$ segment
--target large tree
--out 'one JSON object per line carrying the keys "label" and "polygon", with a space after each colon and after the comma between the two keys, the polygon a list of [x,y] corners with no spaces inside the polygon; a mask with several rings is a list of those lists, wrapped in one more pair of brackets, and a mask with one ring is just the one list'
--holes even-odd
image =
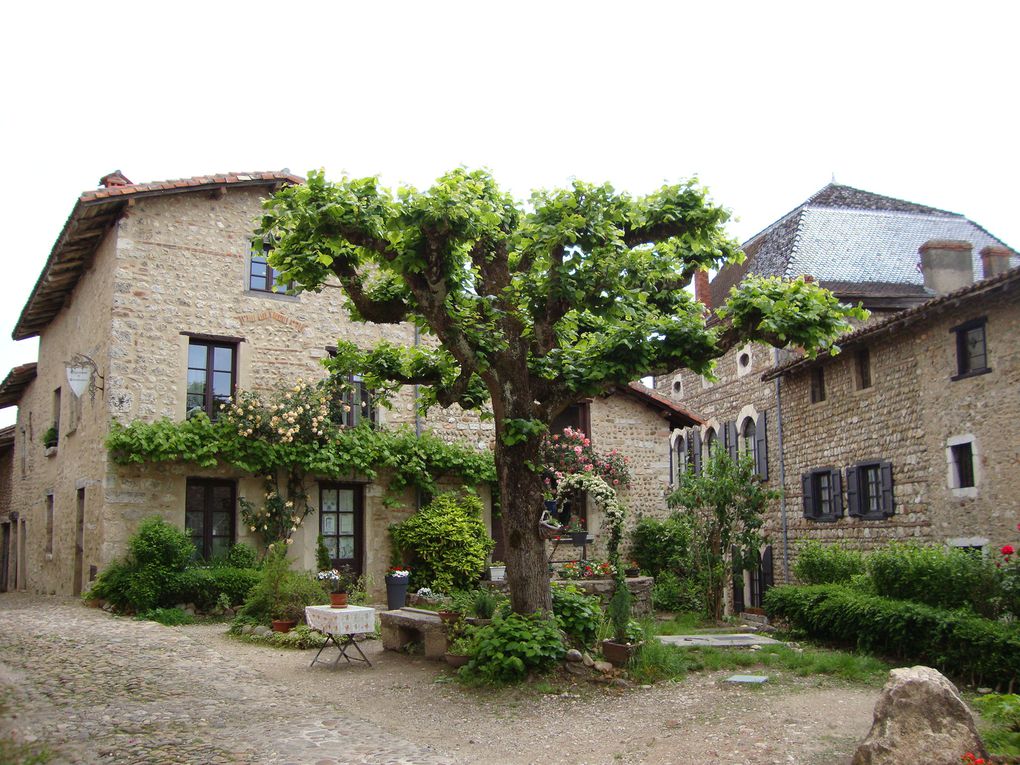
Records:
{"label": "large tree", "polygon": [[685,289],[697,271],[739,261],[743,253],[722,231],[729,213],[709,202],[705,191],[694,183],[666,186],[643,198],[615,191],[611,186],[576,182],[568,189],[534,192],[529,204],[519,204],[484,172],[459,169],[442,176],[427,192],[405,187],[393,195],[371,178],[327,181],[322,173],[311,173],[306,184],[282,188],[268,203],[262,232],[277,239],[270,260],[283,279],[317,291],[332,277],[339,279],[349,312],[358,320],[382,323],[413,322],[437,340],[406,348],[383,342],[367,350],[342,341],[331,367],[334,374],[362,374],[367,384],[385,395],[408,383],[425,386],[421,404],[489,408],[495,420],[495,450],[512,605],[518,613],[550,608],[546,560],[537,525],[542,511],[541,439],[553,419],[573,402],[646,375],[664,374],[681,367],[710,374],[713,360],[738,343],[754,340],[803,347],[810,355],[828,347],[856,312],[805,281],[748,280],[710,317]]}

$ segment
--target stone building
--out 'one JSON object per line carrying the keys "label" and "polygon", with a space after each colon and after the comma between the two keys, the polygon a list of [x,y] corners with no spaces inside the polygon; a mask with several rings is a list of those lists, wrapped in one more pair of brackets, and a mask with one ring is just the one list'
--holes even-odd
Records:
{"label": "stone building", "polygon": [[[753,453],[760,476],[783,494],[765,519],[769,561],[732,594],[738,604],[756,605],[770,580],[788,581],[798,539],[838,540],[864,548],[895,539],[974,545],[1005,543],[1016,525],[998,517],[1016,512],[993,504],[1006,491],[1020,489],[1020,480],[1007,478],[1000,464],[1016,451],[1010,441],[979,437],[971,412],[983,412],[1010,430],[1009,386],[1016,382],[1015,356],[1003,340],[1017,321],[1015,294],[1006,298],[1013,278],[995,276],[1019,263],[1016,253],[964,216],[832,183],[745,243],[746,262],[723,270],[709,283],[702,279],[698,295],[709,307],[722,304],[731,288],[747,274],[811,278],[846,302],[863,304],[872,314],[860,329],[838,342],[845,353],[810,364],[795,353],[754,344],[733,350],[719,360],[715,382],[683,371],[655,380],[657,390],[685,404],[707,421],[702,428],[673,431],[673,476],[690,464],[696,470],[710,447]],[[989,374],[953,380],[949,368],[959,334],[948,330],[987,315],[989,340],[1000,339]],[[971,489],[956,497],[948,486],[946,454],[961,453],[954,440],[972,438],[976,467],[988,479],[978,498]],[[861,483],[866,483],[871,509],[861,514]],[[878,491],[893,510],[873,509]],[[818,512],[819,497],[827,491],[826,512]],[[955,297],[939,297],[943,292],[959,288]]]}
{"label": "stone building", "polygon": [[[382,339],[410,345],[418,341],[411,325],[385,326],[352,322],[340,304],[338,282],[327,283],[324,290],[291,295],[273,291],[275,277],[254,234],[263,199],[282,184],[303,182],[286,171],[208,176],[160,183],[134,184],[118,172],[101,179],[102,187],[80,195],[12,332],[15,340],[39,336],[39,362],[12,369],[0,386],[0,406],[18,406],[14,431],[0,436],[0,503],[5,587],[53,593],[80,593],[103,567],[121,555],[140,520],[156,513],[192,533],[205,555],[215,554],[234,541],[252,541],[238,518],[238,500],[263,496],[262,480],[228,468],[206,469],[184,464],[124,467],[112,463],[103,444],[112,422],[183,420],[190,409],[213,411],[238,390],[270,391],[301,378],[314,380],[326,374],[320,364],[339,337],[366,347]],[[416,498],[408,491],[397,508],[384,503],[385,477],[373,482],[356,475],[344,481],[310,481],[306,488],[315,511],[295,533],[292,557],[304,568],[314,568],[315,536],[322,531],[344,561],[371,575],[378,589],[389,560],[387,527],[413,513]],[[669,430],[698,422],[673,402],[636,387],[588,402],[587,415],[597,445],[633,453],[635,480],[625,500],[649,512],[662,511],[669,460],[667,445]],[[414,426],[483,450],[491,447],[491,425],[459,410],[433,410],[427,418],[417,418],[413,387],[400,390],[391,409],[377,413],[381,426]],[[70,389],[67,367],[82,369],[86,388],[79,397]],[[491,523],[487,487],[480,488]]]}

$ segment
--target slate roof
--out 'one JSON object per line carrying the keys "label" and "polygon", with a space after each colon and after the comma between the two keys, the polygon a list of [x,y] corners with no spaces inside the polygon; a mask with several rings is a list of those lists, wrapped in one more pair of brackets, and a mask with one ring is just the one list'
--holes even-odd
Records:
{"label": "slate roof", "polygon": [[121,185],[87,191],[81,194],[54,245],[48,259],[12,333],[14,340],[20,340],[38,335],[58,313],[74,289],[82,273],[88,268],[95,250],[131,200],[144,197],[204,191],[214,193],[230,188],[261,186],[273,187],[279,184],[304,183],[303,179],[284,170],[280,171],[220,174],[151,183]]}
{"label": "slate roof", "polygon": [[[919,267],[918,247],[931,239],[956,239],[972,242],[975,280],[982,278],[980,250],[989,245],[1008,246],[962,215],[837,184],[829,184],[796,208],[747,241],[743,246],[747,258],[743,264],[722,269],[711,283],[713,305],[720,305],[724,301],[730,289],[749,273],[790,278],[806,273],[841,297],[864,299],[866,305],[868,297],[899,298],[904,308],[932,296],[924,287]],[[1020,258],[1014,250],[1012,265],[1020,265]]]}

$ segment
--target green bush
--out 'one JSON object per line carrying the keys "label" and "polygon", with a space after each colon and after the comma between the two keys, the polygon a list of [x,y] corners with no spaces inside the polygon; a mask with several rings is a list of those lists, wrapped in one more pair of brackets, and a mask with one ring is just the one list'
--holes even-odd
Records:
{"label": "green bush", "polygon": [[1001,686],[1016,682],[1020,675],[1020,630],[1017,626],[983,618],[966,611],[941,609],[919,603],[871,595],[848,587],[830,584],[800,587],[782,586],[770,589],[765,598],[765,607],[770,617],[785,619],[797,630],[816,640],[853,645],[868,652],[937,667],[948,674],[973,682]]}
{"label": "green bush", "polygon": [[324,603],[327,598],[321,585],[309,572],[292,570],[286,554],[286,548],[282,546],[267,556],[256,584],[251,590],[238,614],[254,619],[263,624],[276,619],[301,620],[306,606]]}
{"label": "green bush", "polygon": [[143,521],[128,543],[129,552],[124,560],[112,563],[98,578],[87,596],[105,599],[119,611],[145,612],[155,608],[174,606],[178,581],[196,552],[187,533],[171,525],[159,517],[152,517]]}
{"label": "green bush", "polygon": [[569,638],[581,646],[591,646],[594,642],[602,615],[599,597],[586,594],[574,584],[561,585],[555,584],[551,588],[554,614],[559,625]]}
{"label": "green bush", "polygon": [[886,597],[915,601],[939,608],[969,608],[988,618],[997,616],[1002,603],[998,573],[993,562],[974,552],[957,548],[929,547],[893,544],[870,554],[868,564],[869,572],[877,593]]}
{"label": "green bush", "polygon": [[693,520],[689,514],[674,513],[662,521],[651,518],[642,518],[631,532],[631,556],[638,564],[644,573],[658,577],[662,571],[671,571],[677,573],[685,573],[691,571],[693,567],[692,556]]}
{"label": "green bush", "polygon": [[653,607],[658,610],[679,612],[684,611],[693,611],[702,612],[704,608],[704,585],[696,576],[692,575],[682,578],[672,571],[665,570],[656,575],[652,593]]}
{"label": "green bush", "polygon": [[531,671],[548,671],[566,654],[561,632],[554,621],[538,615],[527,616],[513,613],[503,619],[498,619],[490,625],[478,629],[471,649],[469,663],[460,670],[460,676],[466,680],[498,685],[520,681]]}
{"label": "green bush", "polygon": [[974,699],[974,705],[985,719],[991,726],[981,732],[989,751],[993,754],[1008,757],[1020,757],[1020,695],[1012,694],[988,694]]}
{"label": "green bush", "polygon": [[799,544],[793,568],[795,576],[805,584],[845,583],[852,577],[866,572],[866,564],[864,555],[858,551],[848,550],[834,544],[824,544],[810,539]]}
{"label": "green bush", "polygon": [[231,606],[238,606],[244,602],[249,593],[259,580],[260,572],[253,568],[235,568],[227,566],[200,567],[196,566],[183,571],[177,578],[177,586],[174,601],[178,603],[192,603],[200,610],[207,611],[218,605],[221,596],[225,596]]}
{"label": "green bush", "polygon": [[239,569],[255,569],[258,565],[258,554],[254,548],[244,543],[235,543],[230,548],[224,562],[227,567]]}
{"label": "green bush", "polygon": [[446,592],[473,587],[486,564],[486,558],[494,545],[481,517],[483,506],[481,501],[476,495],[445,493],[439,495],[426,506],[403,522],[390,527],[390,533],[399,550],[410,555],[414,587],[426,586],[438,591]]}

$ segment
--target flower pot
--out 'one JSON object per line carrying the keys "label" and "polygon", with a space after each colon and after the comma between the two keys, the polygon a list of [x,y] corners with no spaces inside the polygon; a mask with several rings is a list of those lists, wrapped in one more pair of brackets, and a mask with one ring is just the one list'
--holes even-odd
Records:
{"label": "flower pot", "polygon": [[505,566],[489,566],[490,580],[493,581],[505,581],[506,568]]}
{"label": "flower pot", "polygon": [[287,633],[296,626],[296,620],[272,620],[272,630],[276,632]]}
{"label": "flower pot", "polygon": [[334,608],[346,608],[348,604],[348,593],[344,592],[342,593],[330,593],[331,607]]}
{"label": "flower pot", "polygon": [[443,655],[445,660],[451,667],[456,668],[462,667],[468,663],[469,657],[465,655],[452,654],[448,652]]}
{"label": "flower pot", "polygon": [[409,577],[405,576],[401,577],[385,576],[387,592],[387,604],[388,610],[396,610],[404,607],[406,601],[409,581]]}
{"label": "flower pot", "polygon": [[615,667],[624,667],[637,652],[643,644],[642,642],[632,644],[626,643],[620,643],[610,640],[603,640],[601,646],[603,655],[607,661],[611,663]]}
{"label": "flower pot", "polygon": [[460,613],[456,611],[441,610],[437,612],[439,617],[444,624],[451,624],[457,621],[461,617]]}
{"label": "flower pot", "polygon": [[586,531],[582,531],[578,532],[570,532],[569,535],[571,539],[573,545],[577,546],[581,546],[585,545],[587,540],[587,536],[588,536]]}
{"label": "flower pot", "polygon": [[626,568],[625,571],[625,577],[636,577],[640,576],[640,568]]}

